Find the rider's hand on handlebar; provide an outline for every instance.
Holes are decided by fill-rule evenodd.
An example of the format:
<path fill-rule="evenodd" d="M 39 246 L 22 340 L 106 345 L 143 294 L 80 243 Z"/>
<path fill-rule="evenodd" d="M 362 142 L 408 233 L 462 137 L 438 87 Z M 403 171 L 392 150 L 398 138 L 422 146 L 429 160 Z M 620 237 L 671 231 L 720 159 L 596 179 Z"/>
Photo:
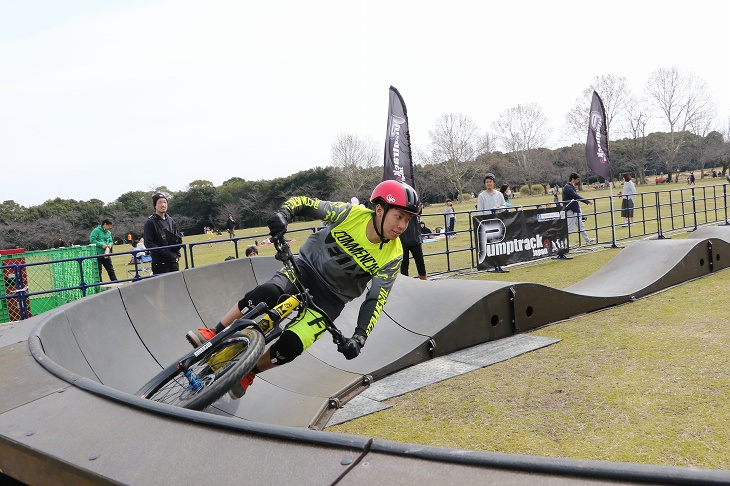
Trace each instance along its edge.
<path fill-rule="evenodd" d="M 342 343 L 338 344 L 338 352 L 342 353 L 348 361 L 355 358 L 360 354 L 361 348 L 365 345 L 366 337 L 360 334 L 353 334 L 352 338 L 345 338 Z"/>
<path fill-rule="evenodd" d="M 267 221 L 267 225 L 270 231 L 271 237 L 278 237 L 282 236 L 286 233 L 288 221 L 285 215 L 282 211 L 277 211 L 269 217 Z"/>

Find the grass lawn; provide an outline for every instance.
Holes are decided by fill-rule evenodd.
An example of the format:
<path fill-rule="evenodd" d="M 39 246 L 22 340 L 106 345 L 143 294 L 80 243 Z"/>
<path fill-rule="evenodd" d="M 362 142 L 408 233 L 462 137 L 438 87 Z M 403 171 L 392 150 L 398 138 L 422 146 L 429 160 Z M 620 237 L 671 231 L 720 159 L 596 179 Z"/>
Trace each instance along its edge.
<path fill-rule="evenodd" d="M 556 457 L 721 469 L 730 469 L 730 340 L 729 271 L 723 271 L 632 303 L 575 318 L 533 331 L 535 335 L 561 338 L 557 344 L 391 399 L 392 408 L 326 429 L 395 441 L 463 449 Z M 490 279 L 537 282 L 558 288 L 569 286 L 593 273 L 620 251 L 615 249 L 578 255 L 570 261 L 549 260 L 511 269 L 509 274 L 481 276 Z"/>

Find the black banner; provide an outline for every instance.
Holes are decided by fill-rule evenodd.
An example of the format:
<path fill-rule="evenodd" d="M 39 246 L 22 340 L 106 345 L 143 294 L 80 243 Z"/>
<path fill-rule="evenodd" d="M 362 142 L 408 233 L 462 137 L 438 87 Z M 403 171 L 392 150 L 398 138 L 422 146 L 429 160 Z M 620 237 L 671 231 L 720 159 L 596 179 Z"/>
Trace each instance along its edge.
<path fill-rule="evenodd" d="M 611 168 L 609 159 L 608 144 L 608 135 L 605 121 L 606 119 L 604 107 L 601 99 L 598 94 L 594 91 L 590 110 L 588 132 L 586 146 L 586 158 L 588 166 L 596 173 L 608 181 L 611 181 Z"/>
<path fill-rule="evenodd" d="M 385 147 L 383 180 L 397 180 L 406 183 L 415 189 L 415 178 L 412 161 L 407 111 L 404 101 L 397 89 L 391 86 L 389 90 L 389 102 L 387 128 Z M 399 238 L 403 245 L 411 246 L 421 243 L 421 235 L 418 220 L 415 216 L 411 220 L 407 229 Z"/>
<path fill-rule="evenodd" d="M 415 184 L 408 123 L 407 111 L 404 101 L 397 89 L 392 86 L 389 89 L 389 102 L 387 128 L 385 147 L 383 180 L 398 180 L 406 183 L 415 189 Z"/>
<path fill-rule="evenodd" d="M 484 270 L 500 267 L 505 265 L 551 257 L 566 253 L 569 249 L 568 242 L 567 222 L 564 212 L 557 210 L 534 209 L 534 210 L 502 211 L 492 215 L 473 216 L 473 224 L 476 229 L 477 261 L 477 269 Z"/>

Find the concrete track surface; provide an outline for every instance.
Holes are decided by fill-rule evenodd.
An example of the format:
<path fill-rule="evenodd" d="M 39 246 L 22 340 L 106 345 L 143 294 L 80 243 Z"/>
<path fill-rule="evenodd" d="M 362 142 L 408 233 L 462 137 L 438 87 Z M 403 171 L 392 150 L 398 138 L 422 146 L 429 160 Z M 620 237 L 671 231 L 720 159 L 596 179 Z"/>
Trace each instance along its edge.
<path fill-rule="evenodd" d="M 247 290 L 268 278 L 280 265 L 272 258 L 239 259 L 154 278 L 99 293 L 0 330 L 0 473 L 28 484 L 232 484 L 441 484 L 445 479 L 460 484 L 730 484 L 730 472 L 474 452 L 418 446 L 321 431 L 334 410 L 362 391 L 371 382 L 418 363 L 488 341 L 501 339 L 576 315 L 620 304 L 730 266 L 730 226 L 702 227 L 685 240 L 644 240 L 628 246 L 596 274 L 564 291 L 530 283 L 454 280 L 428 281 L 400 278 L 377 326 L 358 360 L 346 361 L 325 336 L 293 364 L 260 374 L 243 400 L 222 399 L 201 413 L 136 399 L 132 394 L 162 368 L 189 350 L 183 334 L 190 329 L 212 324 Z M 349 304 L 337 322 L 347 336 L 351 332 L 360 301 Z M 635 269 L 636 278 L 628 282 L 614 275 L 628 264 Z"/>

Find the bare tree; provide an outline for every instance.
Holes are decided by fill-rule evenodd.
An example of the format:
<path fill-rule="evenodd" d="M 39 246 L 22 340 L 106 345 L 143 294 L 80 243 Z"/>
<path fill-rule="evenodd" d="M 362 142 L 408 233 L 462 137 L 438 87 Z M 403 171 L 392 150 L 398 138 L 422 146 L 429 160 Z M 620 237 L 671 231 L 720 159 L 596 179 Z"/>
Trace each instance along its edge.
<path fill-rule="evenodd" d="M 648 95 L 663 116 L 663 120 L 670 132 L 669 143 L 666 149 L 666 166 L 669 174 L 672 174 L 677 154 L 685 141 L 687 132 L 703 117 L 714 108 L 705 82 L 694 75 L 681 73 L 676 67 L 659 69 L 651 74 L 646 87 Z"/>
<path fill-rule="evenodd" d="M 346 190 L 352 195 L 360 194 L 364 186 L 369 183 L 367 171 L 366 169 L 374 167 L 380 159 L 378 155 L 378 150 L 374 142 L 370 139 L 363 140 L 356 135 L 348 133 L 340 133 L 331 147 L 331 156 L 332 166 L 338 168 L 342 176 L 343 184 Z"/>
<path fill-rule="evenodd" d="M 466 162 L 473 161 L 479 154 L 480 149 L 483 148 L 484 138 L 480 133 L 477 124 L 467 115 L 450 113 L 441 115 L 436 121 L 436 128 L 428 132 L 431 142 L 431 150 L 430 163 L 443 163 L 443 174 L 448 182 L 455 190 L 458 195 L 462 194 L 466 183 L 465 176 L 471 171 Z"/>
<path fill-rule="evenodd" d="M 216 219 L 219 221 L 223 221 L 227 222 L 229 215 L 233 216 L 234 221 L 240 224 L 240 218 L 239 214 L 244 214 L 241 210 L 241 205 L 237 203 L 230 202 L 221 204 L 216 215 Z"/>
<path fill-rule="evenodd" d="M 723 128 L 722 132 L 723 138 L 723 142 L 722 146 L 718 152 L 718 158 L 722 165 L 722 176 L 727 176 L 730 183 L 730 174 L 728 170 L 730 166 L 730 115 L 727 121 Z"/>
<path fill-rule="evenodd" d="M 623 115 L 631 94 L 626 78 L 622 76 L 614 76 L 609 74 L 596 77 L 589 87 L 585 89 L 580 97 L 576 99 L 574 106 L 565 114 L 566 123 L 564 134 L 566 141 L 572 143 L 576 142 L 585 144 L 588 125 L 588 119 L 593 91 L 597 92 L 601 98 L 606 112 L 606 128 L 610 137 L 612 133 L 611 126 L 615 120 L 614 129 Z"/>
<path fill-rule="evenodd" d="M 270 215 L 278 206 L 270 201 L 268 196 L 258 191 L 253 191 L 245 197 L 240 198 L 238 202 L 239 213 L 247 215 L 247 219 L 251 222 L 251 226 L 263 226 Z M 285 195 L 281 195 L 280 200 L 284 200 L 289 196 Z"/>
<path fill-rule="evenodd" d="M 503 112 L 493 126 L 498 138 L 504 146 L 509 157 L 515 164 L 528 187 L 532 192 L 532 184 L 539 172 L 533 161 L 535 151 L 543 146 L 550 136 L 550 130 L 547 119 L 539 105 L 532 103 L 527 105 L 518 105 Z"/>
<path fill-rule="evenodd" d="M 717 119 L 717 112 L 713 105 L 704 113 L 698 116 L 691 124 L 691 132 L 698 136 L 691 141 L 691 148 L 695 159 L 698 163 L 700 168 L 700 179 L 704 178 L 704 167 L 707 160 L 709 142 L 707 137 L 709 133 L 715 130 Z"/>
<path fill-rule="evenodd" d="M 558 177 L 559 171 L 558 167 L 552 157 L 552 150 L 541 148 L 543 149 L 538 149 L 533 152 L 533 172 L 535 177 L 535 181 L 541 185 L 545 194 L 549 193 L 550 184 Z"/>
<path fill-rule="evenodd" d="M 626 126 L 624 130 L 629 136 L 631 141 L 630 146 L 630 159 L 628 163 L 636 172 L 636 177 L 639 183 L 646 184 L 646 168 L 647 164 L 646 155 L 646 128 L 651 116 L 651 106 L 646 98 L 636 99 L 632 97 L 626 105 Z"/>
<path fill-rule="evenodd" d="M 480 136 L 477 147 L 479 152 L 481 155 L 493 153 L 496 149 L 495 136 L 488 132 L 486 132 Z"/>

